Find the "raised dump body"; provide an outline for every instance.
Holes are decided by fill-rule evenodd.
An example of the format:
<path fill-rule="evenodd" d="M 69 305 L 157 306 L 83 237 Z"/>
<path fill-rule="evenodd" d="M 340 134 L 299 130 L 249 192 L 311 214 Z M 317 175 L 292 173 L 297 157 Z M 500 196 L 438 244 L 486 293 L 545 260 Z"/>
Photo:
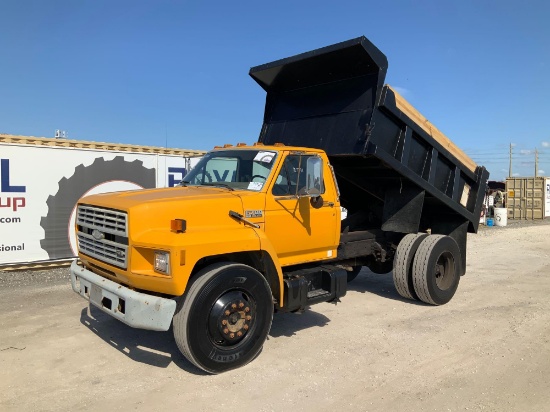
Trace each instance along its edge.
<path fill-rule="evenodd" d="M 388 64 L 385 55 L 363 36 L 344 42 L 252 68 L 249 73 L 267 92 L 264 121 L 259 140 L 265 144 L 283 143 L 292 146 L 316 147 L 326 151 L 334 168 L 340 188 L 342 203 L 351 214 L 362 213 L 367 226 L 389 232 L 414 233 L 431 229 L 433 233 L 451 234 L 457 228 L 467 222 L 467 231 L 477 232 L 482 202 L 489 174 L 485 168 L 478 166 L 462 151 L 389 86 L 384 84 Z M 465 233 L 455 239 L 465 246 Z"/>

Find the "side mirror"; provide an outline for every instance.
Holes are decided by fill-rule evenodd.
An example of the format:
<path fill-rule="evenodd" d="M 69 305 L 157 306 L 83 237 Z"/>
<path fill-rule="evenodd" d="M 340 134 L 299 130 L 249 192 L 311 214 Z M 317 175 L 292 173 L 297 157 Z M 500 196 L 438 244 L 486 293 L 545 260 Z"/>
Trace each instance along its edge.
<path fill-rule="evenodd" d="M 322 207 L 324 203 L 324 201 L 321 195 L 318 195 L 320 196 L 310 198 L 310 202 L 312 206 L 314 209 L 318 209 Z"/>

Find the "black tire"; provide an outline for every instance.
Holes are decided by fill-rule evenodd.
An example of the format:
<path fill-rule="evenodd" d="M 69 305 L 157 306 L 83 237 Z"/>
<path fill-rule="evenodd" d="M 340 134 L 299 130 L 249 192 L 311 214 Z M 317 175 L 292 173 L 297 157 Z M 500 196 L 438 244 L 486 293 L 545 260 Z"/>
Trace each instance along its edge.
<path fill-rule="evenodd" d="M 261 273 L 246 265 L 227 262 L 210 265 L 199 272 L 195 280 L 179 301 L 173 320 L 173 330 L 176 343 L 183 355 L 197 367 L 209 373 L 216 374 L 243 366 L 253 360 L 260 352 L 270 329 L 273 315 L 273 302 L 270 287 Z"/>
<path fill-rule="evenodd" d="M 397 248 L 393 264 L 393 279 L 395 287 L 399 295 L 407 299 L 418 300 L 418 296 L 414 290 L 412 271 L 414 257 L 420 244 L 428 235 L 424 233 L 420 233 L 418 234 L 407 234 L 400 242 Z"/>
<path fill-rule="evenodd" d="M 418 249 L 414 258 L 413 269 L 413 278 L 414 290 L 421 301 L 435 305 L 441 305 L 450 301 L 456 292 L 460 278 L 460 268 L 461 256 L 459 248 L 455 240 L 448 236 L 440 235 L 430 235 L 423 240 Z"/>
<path fill-rule="evenodd" d="M 348 283 L 354 280 L 358 275 L 362 269 L 362 266 L 354 266 L 352 271 L 347 271 L 347 281 Z"/>
<path fill-rule="evenodd" d="M 82 164 L 76 167 L 73 175 L 69 178 L 63 178 L 58 182 L 59 188 L 55 195 L 50 195 L 47 200 L 48 212 L 46 216 L 41 218 L 40 224 L 44 230 L 44 239 L 40 240 L 41 248 L 47 252 L 50 259 L 74 257 L 69 241 L 68 226 L 71 214 L 78 200 L 90 189 L 102 183 L 113 180 L 122 180 L 132 182 L 144 188 L 154 188 L 156 184 L 155 170 L 143 167 L 143 161 L 137 160 L 130 162 L 125 161 L 123 156 L 118 156 L 108 162 L 102 157 L 96 158 L 92 164 L 86 167 Z"/>

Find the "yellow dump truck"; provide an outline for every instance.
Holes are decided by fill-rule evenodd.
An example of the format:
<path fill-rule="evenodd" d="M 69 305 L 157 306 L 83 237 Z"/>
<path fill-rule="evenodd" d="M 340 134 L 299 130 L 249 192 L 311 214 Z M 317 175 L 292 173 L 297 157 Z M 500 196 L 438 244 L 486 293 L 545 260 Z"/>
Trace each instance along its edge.
<path fill-rule="evenodd" d="M 94 195 L 79 200 L 76 222 L 79 257 L 71 266 L 72 288 L 92 304 L 132 327 L 163 331 L 172 327 L 178 348 L 191 363 L 210 373 L 218 373 L 245 365 L 257 356 L 268 334 L 274 311 L 298 312 L 317 302 L 335 302 L 346 294 L 347 285 L 364 265 L 379 273 L 392 273 L 397 292 L 402 296 L 439 306 L 450 301 L 466 268 L 466 233 L 477 231 L 488 171 L 477 165 L 388 86 L 383 86 L 387 65 L 386 57 L 365 36 L 253 68 L 249 73 L 267 92 L 264 123 L 257 143 L 219 146 L 205 156 L 177 187 Z M 348 210 L 347 218 L 341 220 L 341 205 Z"/>

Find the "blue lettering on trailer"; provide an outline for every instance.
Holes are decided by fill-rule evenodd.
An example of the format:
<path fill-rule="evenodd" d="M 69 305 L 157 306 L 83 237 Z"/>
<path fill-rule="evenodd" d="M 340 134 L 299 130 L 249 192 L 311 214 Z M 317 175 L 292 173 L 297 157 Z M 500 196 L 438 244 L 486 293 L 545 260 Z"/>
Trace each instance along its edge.
<path fill-rule="evenodd" d="M 186 174 L 186 170 L 185 168 L 175 167 L 168 167 L 168 187 L 173 187 L 177 185 L 184 178 Z"/>
<path fill-rule="evenodd" d="M 10 172 L 9 165 L 10 159 L 0 159 L 0 192 L 26 192 L 26 186 L 11 186 L 10 181 Z"/>

